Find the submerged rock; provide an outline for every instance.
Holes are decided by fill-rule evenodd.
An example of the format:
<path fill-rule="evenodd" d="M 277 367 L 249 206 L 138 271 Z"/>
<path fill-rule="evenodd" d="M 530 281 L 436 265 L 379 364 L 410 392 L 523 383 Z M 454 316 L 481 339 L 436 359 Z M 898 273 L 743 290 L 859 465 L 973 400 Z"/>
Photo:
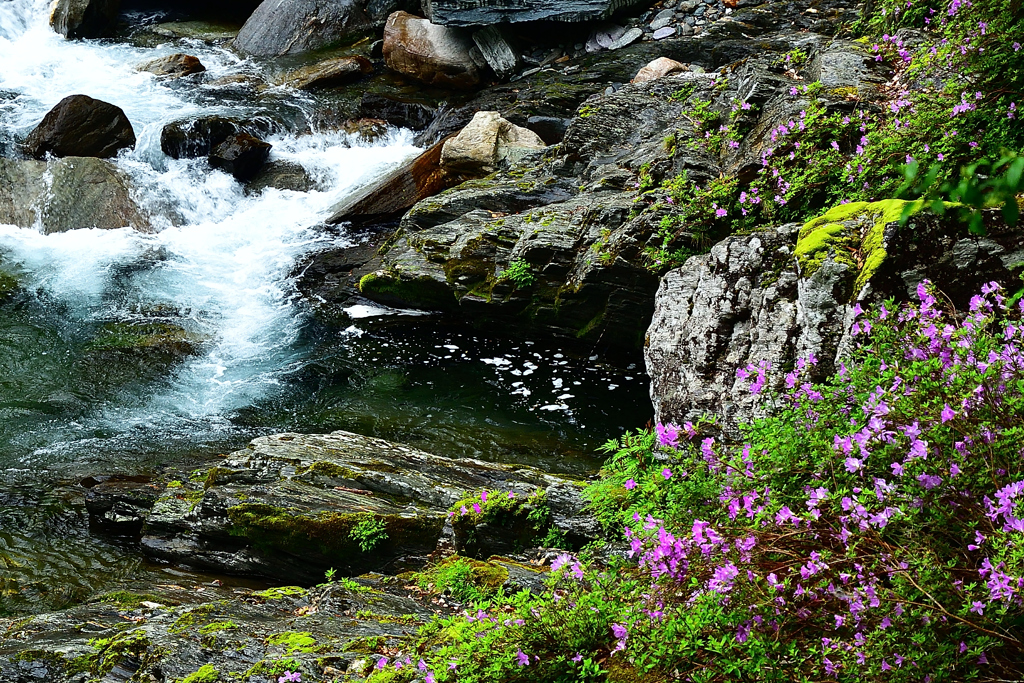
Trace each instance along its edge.
<path fill-rule="evenodd" d="M 300 164 L 283 161 L 273 161 L 265 164 L 255 176 L 249 180 L 246 186 L 246 192 L 254 194 L 269 188 L 299 192 L 306 192 L 325 189 L 323 185 L 315 178 Z"/>
<path fill-rule="evenodd" d="M 749 383 L 736 377 L 736 370 L 767 361 L 776 372 L 772 379 L 780 389 L 782 374 L 776 369 L 789 367 L 813 353 L 819 360 L 812 374 L 820 380 L 832 374 L 840 358 L 850 349 L 854 304 L 879 302 L 891 297 L 904 302 L 915 296 L 916 285 L 927 278 L 938 283 L 956 308 L 967 309 L 970 297 L 989 281 L 1012 281 L 1014 269 L 1024 262 L 1024 235 L 990 217 L 987 236 L 975 236 L 953 215 L 916 214 L 903 228 L 897 223 L 906 203 L 895 200 L 870 204 L 856 203 L 840 206 L 805 225 L 790 225 L 725 239 L 706 255 L 691 257 L 684 266 L 666 274 L 659 289 L 645 353 L 658 421 L 679 423 L 712 412 L 727 431 L 766 412 L 765 394 L 750 394 Z"/>
<path fill-rule="evenodd" d="M 128 178 L 111 162 L 90 157 L 67 157 L 53 162 L 25 161 L 0 159 L 0 222 L 28 228 L 40 225 L 47 234 L 82 228 L 112 229 L 130 227 L 147 232 L 151 226 L 147 215 L 131 196 Z"/>
<path fill-rule="evenodd" d="M 54 31 L 70 39 L 100 38 L 110 35 L 114 32 L 121 0 L 56 0 L 51 11 L 50 23 Z"/>
<path fill-rule="evenodd" d="M 63 99 L 46 114 L 42 121 L 29 135 L 24 144 L 24 149 L 29 156 L 40 159 L 49 154 L 59 157 L 71 156 L 109 158 L 114 156 L 122 149 L 133 148 L 137 140 L 126 114 L 117 106 L 83 95 L 72 95 Z"/>
<path fill-rule="evenodd" d="M 244 133 L 238 133 L 228 138 L 213 148 L 208 157 L 210 163 L 213 167 L 221 169 L 235 176 L 238 180 L 245 181 L 255 177 L 268 159 L 272 145 L 251 135 Z"/>
<path fill-rule="evenodd" d="M 482 69 L 486 67 L 486 63 L 469 35 L 461 30 L 437 25 L 408 13 L 399 11 L 390 16 L 385 27 L 383 53 L 386 65 L 393 70 L 433 86 L 464 89 L 478 86 L 482 79 Z"/>
<path fill-rule="evenodd" d="M 397 127 L 408 128 L 414 130 L 421 130 L 427 127 L 436 115 L 436 109 L 425 104 L 374 93 L 364 92 L 361 98 L 358 110 L 358 114 L 363 117 L 381 119 Z"/>
<path fill-rule="evenodd" d="M 304 53 L 331 46 L 348 38 L 359 35 L 371 27 L 373 23 L 359 0 L 264 0 L 244 24 L 234 41 L 234 46 L 243 53 L 255 56 L 278 56 Z"/>
<path fill-rule="evenodd" d="M 140 63 L 136 66 L 136 70 L 152 73 L 158 76 L 165 76 L 175 78 L 203 72 L 207 70 L 199 59 L 193 56 L 181 53 L 177 53 L 163 57 L 160 57 Z"/>

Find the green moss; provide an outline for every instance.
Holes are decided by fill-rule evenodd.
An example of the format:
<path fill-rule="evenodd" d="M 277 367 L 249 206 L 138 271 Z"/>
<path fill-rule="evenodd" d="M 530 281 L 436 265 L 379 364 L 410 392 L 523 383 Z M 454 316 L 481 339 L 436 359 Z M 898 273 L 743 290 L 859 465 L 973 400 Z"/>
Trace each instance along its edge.
<path fill-rule="evenodd" d="M 0 269 L 0 300 L 1 300 L 14 293 L 19 287 L 19 281 L 12 275 Z"/>
<path fill-rule="evenodd" d="M 346 644 L 342 649 L 343 651 L 364 654 L 372 654 L 381 652 L 387 643 L 387 638 L 383 636 L 369 636 L 371 637 L 358 638 Z"/>
<path fill-rule="evenodd" d="M 207 664 L 202 666 L 199 670 L 181 679 L 180 683 L 214 683 L 220 679 L 220 675 L 217 669 L 212 664 Z"/>
<path fill-rule="evenodd" d="M 356 619 L 371 620 L 381 623 L 388 623 L 404 625 L 414 625 L 423 623 L 423 619 L 413 614 L 397 615 L 378 614 L 368 610 L 361 610 L 356 613 Z"/>
<path fill-rule="evenodd" d="M 854 202 L 834 207 L 824 214 L 807 222 L 800 231 L 795 251 L 795 255 L 801 267 L 801 277 L 810 277 L 822 264 L 828 256 L 859 271 L 853 290 L 855 295 L 864 287 L 887 257 L 882 245 L 886 226 L 921 211 L 926 206 L 922 200 L 911 202 L 893 199 L 874 202 Z M 854 227 L 844 226 L 845 222 L 861 218 L 873 218 L 873 224 L 862 234 Z"/>
<path fill-rule="evenodd" d="M 454 556 L 448 558 L 416 575 L 413 580 L 423 589 L 440 593 L 448 589 L 456 599 L 464 602 L 469 601 L 486 599 L 492 596 L 507 582 L 509 575 L 508 570 L 500 565 L 464 557 Z"/>
<path fill-rule="evenodd" d="M 206 635 L 217 632 L 229 630 L 234 630 L 238 628 L 238 625 L 229 620 L 227 621 L 215 621 L 205 625 L 198 630 L 201 635 Z"/>
<path fill-rule="evenodd" d="M 50 671 L 51 675 L 60 671 L 69 677 L 92 670 L 96 662 L 95 655 L 84 655 L 68 660 L 56 652 L 41 650 L 26 650 L 12 656 L 10 661 L 37 662 L 44 663 Z"/>
<path fill-rule="evenodd" d="M 287 672 L 295 672 L 301 670 L 302 663 L 292 658 L 285 658 L 272 660 L 266 659 L 260 661 L 241 675 L 240 679 L 247 682 L 251 677 L 260 676 L 275 678 L 281 676 Z"/>
<path fill-rule="evenodd" d="M 218 609 L 217 603 L 209 603 L 194 607 L 180 615 L 169 629 L 171 633 L 179 633 L 189 629 L 207 621 L 209 616 Z"/>
<path fill-rule="evenodd" d="M 311 653 L 322 649 L 310 632 L 299 632 L 289 631 L 271 635 L 266 640 L 267 645 L 279 646 L 283 647 L 287 655 L 298 653 Z"/>
<path fill-rule="evenodd" d="M 216 485 L 218 478 L 223 475 L 228 475 L 234 472 L 231 469 L 218 467 L 212 467 L 208 472 L 204 482 L 204 490 L 208 489 Z"/>
<path fill-rule="evenodd" d="M 167 483 L 166 488 L 170 489 L 173 488 L 181 488 L 183 485 L 181 481 L 177 480 L 174 480 Z"/>
<path fill-rule="evenodd" d="M 282 587 L 276 587 L 253 593 L 253 596 L 267 600 L 274 600 L 304 595 L 306 590 L 297 586 L 284 586 Z"/>
<path fill-rule="evenodd" d="M 376 271 L 362 277 L 358 284 L 359 291 L 370 298 L 377 297 L 385 301 L 392 301 L 403 304 L 428 308 L 447 309 L 453 308 L 457 302 L 454 293 L 445 285 L 429 277 L 418 277 L 406 279 L 397 274 L 386 271 Z"/>
<path fill-rule="evenodd" d="M 331 478 L 346 479 L 355 479 L 357 475 L 355 471 L 341 466 L 329 461 L 315 461 L 309 468 L 307 472 Z"/>
<path fill-rule="evenodd" d="M 605 312 L 603 309 L 592 319 L 577 331 L 576 336 L 578 338 L 584 338 L 591 334 L 601 326 Z"/>
<path fill-rule="evenodd" d="M 148 636 L 141 629 L 126 633 L 122 633 L 110 638 L 91 640 L 90 644 L 97 650 L 92 670 L 96 673 L 104 675 L 110 672 L 115 666 L 128 657 L 132 657 L 142 662 L 141 671 L 151 661 L 162 656 L 163 650 L 158 648 L 150 649 L 152 644 Z"/>

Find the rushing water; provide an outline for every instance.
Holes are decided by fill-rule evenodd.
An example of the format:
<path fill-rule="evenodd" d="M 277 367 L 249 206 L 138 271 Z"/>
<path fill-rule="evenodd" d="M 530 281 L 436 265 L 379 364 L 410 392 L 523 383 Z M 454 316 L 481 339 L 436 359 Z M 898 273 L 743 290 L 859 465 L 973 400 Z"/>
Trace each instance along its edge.
<path fill-rule="evenodd" d="M 394 130 L 373 145 L 338 130 L 320 129 L 316 97 L 273 87 L 258 99 L 208 84 L 224 76 L 259 73 L 266 66 L 244 60 L 227 49 L 189 40 L 148 49 L 110 41 L 65 41 L 47 26 L 48 0 L 0 0 L 0 142 L 22 139 L 55 103 L 77 92 L 116 104 L 126 112 L 139 138 L 136 150 L 122 153 L 116 163 L 131 177 L 136 200 L 152 213 L 155 233 L 89 229 L 45 236 L 40 230 L 0 225 L 0 265 L 20 279 L 22 293 L 0 306 L 0 469 L 7 484 L 0 484 L 0 607 L 56 606 L 145 571 L 137 559 L 124 560 L 126 551 L 81 532 L 81 493 L 72 482 L 84 473 L 140 470 L 239 447 L 255 435 L 284 430 L 323 431 L 342 428 L 411 443 L 444 455 L 484 457 L 578 471 L 594 467 L 593 446 L 648 419 L 645 378 L 637 367 L 614 367 L 584 353 L 541 343 L 504 341 L 446 325 L 431 317 L 367 306 L 354 308 L 348 329 L 327 328 L 313 320 L 299 298 L 291 275 L 304 253 L 350 243 L 346 234 L 317 227 L 341 198 L 417 152 L 410 131 Z M 251 195 L 229 175 L 210 169 L 205 160 L 170 160 L 159 148 L 160 130 L 171 120 L 212 113 L 277 121 L 272 158 L 302 164 L 322 189 L 302 193 L 275 189 Z M 199 343 L 199 352 L 180 360 L 97 351 L 95 343 L 111 322 L 173 322 Z M 162 80 L 133 68 L 144 59 L 180 51 L 197 55 L 209 70 L 202 82 Z"/>

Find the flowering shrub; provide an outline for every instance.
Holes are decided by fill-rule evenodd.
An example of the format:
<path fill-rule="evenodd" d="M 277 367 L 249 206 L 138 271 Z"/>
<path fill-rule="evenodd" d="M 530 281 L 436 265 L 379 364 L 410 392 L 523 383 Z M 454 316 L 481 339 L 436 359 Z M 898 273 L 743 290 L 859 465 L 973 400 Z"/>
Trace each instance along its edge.
<path fill-rule="evenodd" d="M 917 188 L 924 194 L 930 187 L 955 186 L 962 168 L 970 168 L 970 176 L 985 159 L 999 159 L 1005 151 L 1019 153 L 1024 147 L 1024 130 L 1016 116 L 1024 93 L 1024 57 L 1019 40 L 1024 40 L 1024 5 L 1010 0 L 954 0 L 932 3 L 902 0 L 880 0 L 859 27 L 877 61 L 893 72 L 889 83 L 878 90 L 826 91 L 822 84 L 794 81 L 787 94 L 796 113 L 753 141 L 760 167 L 751 181 L 722 177 L 700 186 L 683 176 L 645 182 L 637 196 L 642 205 L 667 213 L 646 253 L 648 266 L 658 273 L 680 264 L 689 255 L 705 251 L 714 240 L 732 232 L 785 221 L 804 221 L 834 204 L 891 198 L 901 190 L 905 166 L 934 168 L 927 187 Z M 727 167 L 737 162 L 733 155 L 743 151 L 750 124 L 750 103 L 736 100 L 726 112 L 710 108 L 718 90 L 686 92 L 684 116 L 696 125 L 692 146 L 715 151 Z M 987 192 L 989 200 L 1012 201 L 1013 191 L 1002 197 Z M 913 37 L 900 30 L 910 28 L 923 30 Z"/>
<path fill-rule="evenodd" d="M 371 680 L 486 681 L 738 681 L 904 681 L 1021 680 L 1024 664 L 1020 636 L 1024 613 L 1024 334 L 1021 305 L 1009 303 L 998 286 L 991 283 L 960 318 L 944 310 L 928 285 L 920 286 L 918 303 L 897 310 L 890 302 L 869 313 L 859 310 L 852 329 L 860 344 L 829 382 L 815 385 L 804 379 L 815 359 L 805 359 L 786 375 L 778 413 L 744 428 L 742 442 L 728 443 L 709 435 L 708 425 L 664 425 L 611 443 L 612 456 L 590 494 L 592 508 L 611 531 L 625 532 L 634 564 L 592 564 L 567 554 L 557 559 L 545 594 L 501 595 L 458 616 L 429 623 L 408 657 L 384 664 Z M 742 371 L 754 391 L 765 391 L 770 367 L 754 366 Z"/>

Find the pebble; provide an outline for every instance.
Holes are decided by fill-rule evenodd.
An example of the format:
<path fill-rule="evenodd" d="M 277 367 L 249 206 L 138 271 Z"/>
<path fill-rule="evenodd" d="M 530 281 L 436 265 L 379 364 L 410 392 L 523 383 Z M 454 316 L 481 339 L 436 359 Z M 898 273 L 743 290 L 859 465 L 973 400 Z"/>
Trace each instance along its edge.
<path fill-rule="evenodd" d="M 656 40 L 661 40 L 673 36 L 676 32 L 676 28 L 672 26 L 665 26 L 667 27 L 660 28 L 654 32 L 653 37 Z"/>
<path fill-rule="evenodd" d="M 675 12 L 671 9 L 665 9 L 660 12 L 656 15 L 654 20 L 657 21 L 664 19 L 671 19 Z"/>
<path fill-rule="evenodd" d="M 684 23 L 679 26 L 679 31 L 681 36 L 686 36 L 693 35 L 694 31 L 693 27 L 689 25 Z"/>
<path fill-rule="evenodd" d="M 633 27 L 628 30 L 619 38 L 613 42 L 608 49 L 613 50 L 622 48 L 631 44 L 637 40 L 643 35 L 643 31 L 639 28 Z"/>
<path fill-rule="evenodd" d="M 656 32 L 661 29 L 668 26 L 672 23 L 672 16 L 668 17 L 664 17 L 655 19 L 650 25 L 651 30 Z"/>
<path fill-rule="evenodd" d="M 597 32 L 595 37 L 597 42 L 602 48 L 609 49 L 614 42 L 622 37 L 625 33 L 626 29 L 620 26 L 613 26 L 607 30 Z"/>

